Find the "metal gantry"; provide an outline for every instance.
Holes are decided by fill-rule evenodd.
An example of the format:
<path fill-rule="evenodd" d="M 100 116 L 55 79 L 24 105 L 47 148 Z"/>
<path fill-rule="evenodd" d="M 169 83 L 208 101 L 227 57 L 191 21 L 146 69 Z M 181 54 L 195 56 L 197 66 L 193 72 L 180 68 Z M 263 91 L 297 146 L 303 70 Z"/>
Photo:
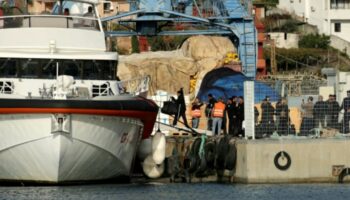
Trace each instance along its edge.
<path fill-rule="evenodd" d="M 105 22 L 112 21 L 122 26 L 126 27 L 126 30 L 120 31 L 111 30 L 106 32 L 106 37 L 112 37 L 131 36 L 135 35 L 139 36 L 174 35 L 223 35 L 228 36 L 237 48 L 240 59 L 242 63 L 242 68 L 243 72 L 247 77 L 254 78 L 256 74 L 257 54 L 257 38 L 256 29 L 254 25 L 254 16 L 251 14 L 252 4 L 251 0 L 129 0 L 130 6 L 130 11 L 125 13 L 120 13 L 114 16 L 106 17 L 101 20 Z M 162 27 L 170 25 L 176 28 L 175 24 L 184 24 L 192 28 L 186 29 L 166 29 Z"/>

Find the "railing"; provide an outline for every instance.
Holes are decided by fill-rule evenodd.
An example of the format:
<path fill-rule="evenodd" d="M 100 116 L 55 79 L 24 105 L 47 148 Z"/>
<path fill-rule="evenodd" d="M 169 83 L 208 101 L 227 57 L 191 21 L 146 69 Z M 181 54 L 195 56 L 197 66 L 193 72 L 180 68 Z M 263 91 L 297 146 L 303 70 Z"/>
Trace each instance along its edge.
<path fill-rule="evenodd" d="M 0 17 L 0 28 L 20 28 L 31 27 L 29 28 L 38 27 L 43 27 L 64 28 L 72 28 L 98 30 L 100 30 L 98 22 L 98 19 L 90 17 L 71 16 L 51 15 L 15 15 L 11 16 L 4 16 Z"/>

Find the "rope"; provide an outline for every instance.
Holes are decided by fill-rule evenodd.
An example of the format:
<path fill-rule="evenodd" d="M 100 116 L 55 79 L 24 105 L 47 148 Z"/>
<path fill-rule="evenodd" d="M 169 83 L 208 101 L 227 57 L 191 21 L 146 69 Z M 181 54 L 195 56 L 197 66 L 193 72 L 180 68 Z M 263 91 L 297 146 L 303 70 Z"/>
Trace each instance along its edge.
<path fill-rule="evenodd" d="M 205 151 L 204 147 L 206 142 L 207 137 L 206 134 L 202 134 L 201 137 L 201 142 L 198 154 L 199 154 L 200 159 L 204 158 L 205 156 Z"/>

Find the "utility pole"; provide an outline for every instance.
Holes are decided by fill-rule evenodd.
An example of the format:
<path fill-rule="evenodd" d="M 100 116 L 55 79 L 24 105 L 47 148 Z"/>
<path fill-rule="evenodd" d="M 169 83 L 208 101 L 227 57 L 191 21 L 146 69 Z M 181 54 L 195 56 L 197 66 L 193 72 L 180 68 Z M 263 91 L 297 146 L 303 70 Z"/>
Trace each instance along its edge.
<path fill-rule="evenodd" d="M 272 75 L 276 75 L 277 73 L 276 55 L 275 41 L 276 40 L 272 39 L 270 41 L 270 49 L 271 47 L 270 55 L 271 53 L 270 57 L 271 71 Z"/>

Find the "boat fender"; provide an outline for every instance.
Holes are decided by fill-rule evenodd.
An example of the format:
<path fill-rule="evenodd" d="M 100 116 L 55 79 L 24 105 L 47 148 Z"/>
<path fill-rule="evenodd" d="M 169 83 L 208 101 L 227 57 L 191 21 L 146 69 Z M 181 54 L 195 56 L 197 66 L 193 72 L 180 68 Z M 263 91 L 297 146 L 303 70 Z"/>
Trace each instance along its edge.
<path fill-rule="evenodd" d="M 152 154 L 152 138 L 148 138 L 146 139 L 142 139 L 140 144 L 138 148 L 137 155 L 137 156 L 141 162 L 145 160 L 145 159 L 148 155 Z"/>
<path fill-rule="evenodd" d="M 338 183 L 343 183 L 344 182 L 344 178 L 348 175 L 350 175 L 350 168 L 344 168 L 341 172 L 338 177 Z"/>
<path fill-rule="evenodd" d="M 219 170 L 223 170 L 225 167 L 225 162 L 226 156 L 229 150 L 229 140 L 228 136 L 223 136 L 225 137 L 220 138 L 219 142 L 217 146 L 216 164 L 216 169 Z"/>
<path fill-rule="evenodd" d="M 206 171 L 207 167 L 207 163 L 205 157 L 204 157 L 200 159 L 199 158 L 199 162 L 197 172 L 196 170 L 197 175 L 201 175 L 202 174 Z"/>
<path fill-rule="evenodd" d="M 274 158 L 274 163 L 276 167 L 277 168 L 281 170 L 286 170 L 290 167 L 291 163 L 291 159 L 288 153 L 284 151 L 281 151 L 277 153 Z M 285 163 L 286 164 L 281 164 L 280 161 L 284 161 Z"/>
<path fill-rule="evenodd" d="M 150 178 L 158 178 L 162 176 L 164 172 L 164 163 L 158 164 L 154 161 L 152 155 L 148 155 L 144 161 L 143 161 L 142 165 L 143 171 L 146 176 Z"/>
<path fill-rule="evenodd" d="M 205 158 L 207 163 L 207 167 L 211 169 L 214 169 L 215 165 L 215 158 L 216 150 L 215 146 L 216 147 L 214 142 L 210 142 L 206 143 L 206 144 L 204 148 L 205 148 Z"/>
<path fill-rule="evenodd" d="M 234 140 L 231 140 L 229 144 L 229 149 L 227 154 L 225 158 L 225 169 L 229 170 L 233 170 L 235 168 L 236 164 L 237 151 L 236 146 L 234 142 Z"/>
<path fill-rule="evenodd" d="M 153 135 L 152 140 L 152 155 L 153 159 L 156 164 L 162 164 L 165 158 L 166 148 L 166 140 L 165 136 L 162 132 L 158 131 Z"/>
<path fill-rule="evenodd" d="M 183 163 L 184 169 L 188 171 L 188 173 L 192 173 L 196 171 L 197 167 L 197 158 L 194 156 L 190 155 L 184 159 L 184 165 Z"/>

